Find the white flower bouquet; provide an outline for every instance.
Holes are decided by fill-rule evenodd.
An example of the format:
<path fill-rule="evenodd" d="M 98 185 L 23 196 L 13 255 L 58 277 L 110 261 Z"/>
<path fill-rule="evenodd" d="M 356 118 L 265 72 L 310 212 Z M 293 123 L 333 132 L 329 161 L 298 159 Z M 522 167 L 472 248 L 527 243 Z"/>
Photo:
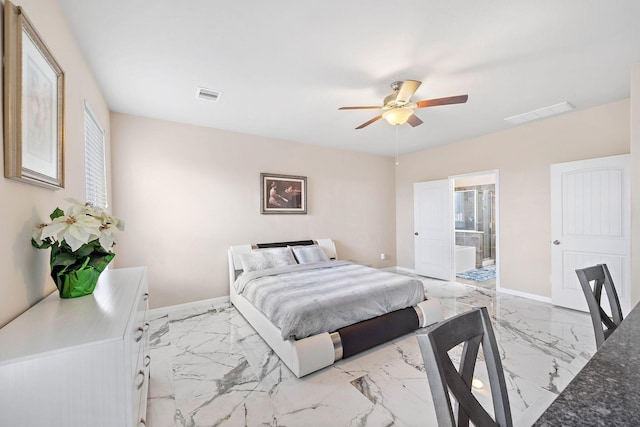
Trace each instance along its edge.
<path fill-rule="evenodd" d="M 115 244 L 116 232 L 124 230 L 124 222 L 112 216 L 103 210 L 87 204 L 83 204 L 74 199 L 65 199 L 72 204 L 66 212 L 56 208 L 50 216 L 51 222 L 38 225 L 34 230 L 31 241 L 33 246 L 39 249 L 51 248 L 51 275 L 57 286 L 61 297 L 70 298 L 89 294 L 93 292 L 99 276 L 115 256 L 112 249 Z"/>

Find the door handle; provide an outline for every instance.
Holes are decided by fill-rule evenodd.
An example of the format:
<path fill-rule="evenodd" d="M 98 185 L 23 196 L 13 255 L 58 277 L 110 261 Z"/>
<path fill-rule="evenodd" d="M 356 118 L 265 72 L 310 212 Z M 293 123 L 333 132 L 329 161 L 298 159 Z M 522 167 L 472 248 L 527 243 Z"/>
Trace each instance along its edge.
<path fill-rule="evenodd" d="M 414 232 L 414 235 L 418 236 L 420 234 L 418 232 Z"/>
<path fill-rule="evenodd" d="M 554 240 L 552 243 L 555 245 L 560 245 L 560 241 L 558 240 Z"/>

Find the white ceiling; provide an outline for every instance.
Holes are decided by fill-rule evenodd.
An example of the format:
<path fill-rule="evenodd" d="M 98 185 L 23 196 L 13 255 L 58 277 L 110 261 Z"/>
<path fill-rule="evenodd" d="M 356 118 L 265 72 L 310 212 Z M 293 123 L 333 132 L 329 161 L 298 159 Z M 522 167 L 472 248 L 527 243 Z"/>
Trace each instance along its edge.
<path fill-rule="evenodd" d="M 381 120 L 360 131 L 353 128 L 376 115 L 376 110 L 338 111 L 339 106 L 380 105 L 395 80 L 415 79 L 424 82 L 413 97 L 414 101 L 468 93 L 468 103 L 416 110 L 424 124 L 415 128 L 403 124 L 398 133 L 401 154 L 510 128 L 505 118 L 566 100 L 581 110 L 630 96 L 630 67 L 640 61 L 640 0 L 487 0 L 343 1 L 257 0 L 235 1 L 195 0 L 59 0 L 112 111 L 144 116 L 305 143 L 316 144 L 392 156 L 395 152 L 395 128 Z M 223 92 L 218 104 L 199 100 L 194 96 L 199 86 Z"/>

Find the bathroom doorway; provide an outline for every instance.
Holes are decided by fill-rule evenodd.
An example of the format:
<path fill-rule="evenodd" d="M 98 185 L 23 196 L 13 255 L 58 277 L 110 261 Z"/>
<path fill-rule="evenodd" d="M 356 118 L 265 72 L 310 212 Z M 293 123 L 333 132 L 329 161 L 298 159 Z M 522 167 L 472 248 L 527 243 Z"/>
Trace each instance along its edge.
<path fill-rule="evenodd" d="M 490 289 L 499 288 L 498 237 L 498 171 L 492 171 L 461 175 L 450 177 L 453 181 L 454 195 L 453 199 L 455 232 L 454 243 L 454 261 L 456 277 L 456 281 Z"/>

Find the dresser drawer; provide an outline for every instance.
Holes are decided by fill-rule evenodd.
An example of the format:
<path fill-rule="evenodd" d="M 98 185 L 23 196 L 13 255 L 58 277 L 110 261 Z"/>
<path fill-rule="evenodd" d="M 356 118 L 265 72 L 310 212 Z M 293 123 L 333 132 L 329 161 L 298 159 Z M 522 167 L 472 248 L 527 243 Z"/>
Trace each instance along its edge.
<path fill-rule="evenodd" d="M 144 364 L 141 360 L 141 369 L 137 372 L 133 382 L 132 398 L 133 418 L 133 424 L 131 425 L 137 426 L 141 419 L 145 420 L 146 412 L 146 405 L 149 376 L 149 366 L 143 367 Z"/>
<path fill-rule="evenodd" d="M 140 299 L 138 302 L 136 318 L 136 326 L 133 337 L 134 342 L 132 346 L 132 364 L 135 368 L 132 373 L 133 378 L 132 385 L 132 390 L 133 426 L 146 426 L 146 412 L 150 366 L 149 341 L 148 302 L 149 293 L 145 287 L 141 293 Z"/>
<path fill-rule="evenodd" d="M 134 426 L 138 426 L 143 427 L 147 425 L 146 418 L 147 401 L 150 375 L 150 358 L 147 354 L 143 359 L 143 366 L 142 372 L 144 372 L 144 382 L 137 384 L 142 385 L 133 391 L 137 392 L 137 397 L 134 402 L 134 408 L 137 408 L 137 415 L 134 420 Z"/>
<path fill-rule="evenodd" d="M 140 350 L 134 363 L 136 368 L 132 374 L 132 397 L 134 401 L 134 408 L 137 408 L 138 404 L 138 396 L 141 385 L 145 386 L 143 378 L 144 373 L 149 371 L 150 360 L 150 356 L 148 348 L 148 331 L 144 331 L 140 346 Z"/>
<path fill-rule="evenodd" d="M 136 268 L 105 270 L 93 294 L 73 299 L 61 299 L 56 292 L 43 300 L 0 330 L 0 426 L 41 427 L 137 427 L 145 416 L 149 374 L 148 345 L 148 332 L 145 326 L 147 321 L 148 289 L 146 268 Z M 142 374 L 135 376 L 142 369 Z"/>
<path fill-rule="evenodd" d="M 139 364 L 145 350 L 148 346 L 148 333 L 149 325 L 147 316 L 148 310 L 148 297 L 149 295 L 145 287 L 142 291 L 136 307 L 135 321 L 130 335 L 131 363 L 131 373 L 134 377 L 139 370 Z"/>

